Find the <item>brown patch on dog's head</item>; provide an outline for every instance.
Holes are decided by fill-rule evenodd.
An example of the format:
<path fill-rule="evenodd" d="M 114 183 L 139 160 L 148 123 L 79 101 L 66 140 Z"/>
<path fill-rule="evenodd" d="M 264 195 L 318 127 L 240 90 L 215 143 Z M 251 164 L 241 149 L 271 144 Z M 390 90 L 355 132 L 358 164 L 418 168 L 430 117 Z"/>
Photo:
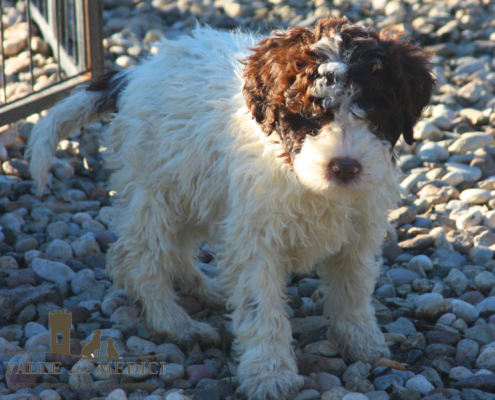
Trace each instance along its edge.
<path fill-rule="evenodd" d="M 245 83 L 243 93 L 248 107 L 253 117 L 267 135 L 276 132 L 289 160 L 298 152 L 306 135 L 316 135 L 322 126 L 331 122 L 337 109 L 328 106 L 324 99 L 314 96 L 312 89 L 317 79 L 322 76 L 318 71 L 321 65 L 332 60 L 332 48 L 322 51 L 325 39 L 333 40 L 337 34 L 342 39 L 334 56 L 347 66 L 346 73 L 338 76 L 325 72 L 325 77 L 330 83 L 341 79 L 342 87 L 355 93 L 353 103 L 366 112 L 366 118 L 375 134 L 394 146 L 402 133 L 407 143 L 413 143 L 412 131 L 424 108 L 428 105 L 434 83 L 428 64 L 430 55 L 407 41 L 403 35 L 386 31 L 378 33 L 350 23 L 346 18 L 338 19 L 321 19 L 312 30 L 298 27 L 275 33 L 271 37 L 261 40 L 253 49 L 253 54 L 244 61 L 244 73 Z"/>

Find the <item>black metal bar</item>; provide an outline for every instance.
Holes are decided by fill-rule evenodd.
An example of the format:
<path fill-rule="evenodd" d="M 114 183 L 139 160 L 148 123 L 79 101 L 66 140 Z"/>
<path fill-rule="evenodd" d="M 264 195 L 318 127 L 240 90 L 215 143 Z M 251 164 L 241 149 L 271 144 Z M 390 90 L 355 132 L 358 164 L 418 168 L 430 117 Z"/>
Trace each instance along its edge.
<path fill-rule="evenodd" d="M 62 20 L 61 22 L 62 14 L 60 8 L 60 4 L 61 4 L 60 0 L 54 0 L 55 2 L 55 7 L 56 13 L 55 11 L 56 19 L 56 28 L 57 50 L 57 62 L 58 68 L 57 75 L 59 83 L 62 79 L 61 76 L 62 71 L 60 58 L 61 50 L 61 32 Z"/>
<path fill-rule="evenodd" d="M 71 0 L 72 6 L 72 45 L 74 60 L 76 65 L 80 64 L 79 63 L 78 44 L 77 39 L 78 41 L 77 34 L 77 28 L 76 7 L 76 2 L 75 0 Z"/>
<path fill-rule="evenodd" d="M 2 20 L 3 14 L 3 7 L 2 0 L 0 0 L 0 39 L 1 43 L 0 48 L 0 52 L 2 64 L 2 87 L 4 95 L 4 103 L 7 103 L 6 76 L 5 73 L 5 62 L 6 58 L 4 48 L 4 31 L 3 18 Z"/>
<path fill-rule="evenodd" d="M 104 65 L 103 36 L 103 0 L 86 0 L 86 5 L 88 26 L 87 35 L 89 48 L 88 50 L 90 58 L 90 66 L 93 79 L 97 78 L 104 74 Z"/>
<path fill-rule="evenodd" d="M 34 68 L 33 64 L 32 43 L 32 28 L 30 11 L 31 1 L 27 0 L 26 12 L 28 27 L 28 45 L 30 64 L 30 77 L 31 91 L 34 91 Z"/>
<path fill-rule="evenodd" d="M 68 0 L 62 2 L 63 12 L 63 16 L 64 16 L 63 20 L 64 24 L 63 37 L 64 35 L 65 48 L 66 52 L 70 55 L 69 38 L 69 16 L 68 11 L 69 7 Z"/>

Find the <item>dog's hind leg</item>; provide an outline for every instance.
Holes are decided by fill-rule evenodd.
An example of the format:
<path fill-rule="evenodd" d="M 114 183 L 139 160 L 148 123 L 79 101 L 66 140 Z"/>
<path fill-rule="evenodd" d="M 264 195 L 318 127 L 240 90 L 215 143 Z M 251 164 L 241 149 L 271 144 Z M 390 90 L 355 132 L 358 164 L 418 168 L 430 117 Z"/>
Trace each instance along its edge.
<path fill-rule="evenodd" d="M 204 341 L 215 342 L 219 339 L 218 333 L 208 324 L 194 320 L 176 303 L 177 296 L 173 288 L 174 275 L 179 273 L 181 258 L 181 250 L 177 241 L 178 234 L 184 224 L 185 216 L 180 210 L 172 206 L 180 204 L 174 196 L 174 192 L 141 185 L 134 182 L 126 193 L 115 228 L 120 237 L 110 249 L 108 255 L 108 273 L 117 285 L 122 286 L 130 297 L 140 301 L 144 308 L 148 325 L 156 331 L 166 333 L 175 340 L 186 341 L 197 335 Z"/>
<path fill-rule="evenodd" d="M 218 283 L 216 279 L 211 279 L 202 273 L 194 263 L 194 253 L 197 248 L 197 241 L 206 238 L 202 231 L 192 226 L 187 226 L 181 233 L 179 237 L 179 246 L 182 250 L 180 253 L 179 267 L 180 271 L 174 276 L 174 284 L 180 293 L 190 295 L 195 297 L 203 304 L 207 307 L 213 309 L 218 309 L 224 307 L 224 299 Z"/>

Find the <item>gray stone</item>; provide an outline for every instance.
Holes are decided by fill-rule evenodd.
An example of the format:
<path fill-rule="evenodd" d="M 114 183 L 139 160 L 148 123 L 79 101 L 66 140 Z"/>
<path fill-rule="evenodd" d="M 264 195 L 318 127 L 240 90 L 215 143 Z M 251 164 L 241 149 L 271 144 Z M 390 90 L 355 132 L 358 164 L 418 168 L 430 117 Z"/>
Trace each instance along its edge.
<path fill-rule="evenodd" d="M 468 303 L 458 299 L 454 299 L 452 302 L 452 309 L 454 314 L 459 318 L 461 318 L 469 324 L 474 323 L 478 318 L 480 313 L 478 309 L 474 306 Z"/>
<path fill-rule="evenodd" d="M 48 236 L 51 240 L 56 239 L 63 239 L 67 236 L 68 232 L 68 227 L 66 223 L 62 221 L 58 221 L 52 223 L 48 225 L 46 230 Z"/>
<path fill-rule="evenodd" d="M 161 356 L 156 358 L 158 361 L 168 363 L 174 363 L 178 364 L 183 365 L 186 360 L 186 356 L 184 354 L 176 344 L 170 343 L 166 343 L 159 345 L 156 349 L 156 354 L 161 354 Z"/>
<path fill-rule="evenodd" d="M 416 332 L 416 329 L 413 323 L 409 320 L 405 318 L 401 317 L 400 316 L 397 320 L 384 326 L 385 331 L 391 333 L 399 333 L 405 336 L 407 336 L 411 334 L 412 333 Z"/>
<path fill-rule="evenodd" d="M 59 239 L 55 239 L 50 243 L 45 252 L 46 256 L 52 260 L 64 263 L 65 262 L 72 258 L 73 254 L 71 246 L 65 241 Z"/>
<path fill-rule="evenodd" d="M 32 266 L 34 272 L 42 278 L 49 281 L 55 282 L 60 280 L 68 282 L 72 280 L 75 276 L 75 274 L 69 267 L 64 264 L 39 258 L 33 259 Z"/>
<path fill-rule="evenodd" d="M 159 377 L 164 381 L 167 383 L 171 383 L 176 380 L 181 379 L 185 376 L 185 370 L 183 366 L 179 364 L 173 363 L 164 364 L 160 371 Z"/>
<path fill-rule="evenodd" d="M 468 284 L 468 280 L 466 276 L 462 272 L 457 269 L 452 269 L 444 280 L 445 283 L 450 286 L 457 296 L 461 295 L 466 289 Z"/>
<path fill-rule="evenodd" d="M 486 347 L 480 354 L 475 363 L 476 368 L 483 368 L 491 370 L 495 370 L 495 348 L 491 347 Z"/>
<path fill-rule="evenodd" d="M 31 237 L 27 237 L 16 242 L 15 247 L 15 251 L 18 253 L 24 253 L 38 248 L 38 242 L 35 238 Z"/>
<path fill-rule="evenodd" d="M 479 312 L 481 316 L 486 317 L 495 314 L 495 296 L 490 296 L 492 297 L 488 297 L 477 304 L 476 307 Z"/>
<path fill-rule="evenodd" d="M 458 381 L 472 377 L 474 374 L 468 369 L 462 366 L 461 366 L 450 369 L 449 378 L 454 381 Z"/>
<path fill-rule="evenodd" d="M 82 237 L 72 243 L 72 248 L 74 252 L 75 257 L 80 258 L 78 259 L 83 259 L 93 254 L 99 253 L 101 252 L 100 248 L 98 244 L 92 237 L 86 236 L 87 237 Z"/>
<path fill-rule="evenodd" d="M 492 272 L 484 271 L 478 274 L 474 277 L 474 282 L 478 288 L 482 291 L 489 292 L 495 285 L 495 277 Z M 484 265 L 492 257 L 488 258 L 488 252 L 484 258 L 485 262 L 484 263 L 472 262 L 478 265 Z M 491 249 L 486 249 L 488 250 L 492 253 Z M 485 249 L 487 248 L 478 248 L 481 249 Z"/>
<path fill-rule="evenodd" d="M 345 383 L 349 382 L 353 379 L 357 377 L 360 378 L 364 378 L 364 379 L 368 377 L 371 370 L 371 365 L 365 363 L 361 361 L 359 361 L 349 366 L 345 372 L 342 377 L 342 381 Z"/>
<path fill-rule="evenodd" d="M 385 390 L 391 386 L 394 385 L 398 385 L 402 386 L 403 385 L 403 381 L 402 380 L 399 376 L 390 374 L 391 375 L 386 375 L 378 377 L 379 378 L 374 379 L 373 384 L 376 390 Z"/>
<path fill-rule="evenodd" d="M 457 346 L 457 350 L 455 358 L 455 361 L 459 364 L 466 367 L 471 368 L 477 357 L 479 349 L 479 345 L 476 341 L 469 339 L 462 339 Z"/>
<path fill-rule="evenodd" d="M 93 287 L 96 283 L 95 275 L 93 271 L 87 268 L 76 273 L 75 277 L 72 280 L 70 286 L 73 293 L 77 295 L 82 293 Z"/>
<path fill-rule="evenodd" d="M 324 393 L 334 388 L 343 386 L 340 380 L 337 376 L 324 372 L 318 372 L 316 375 L 316 382 L 318 385 L 322 393 Z"/>
<path fill-rule="evenodd" d="M 316 400 L 320 399 L 320 392 L 314 389 L 307 389 L 298 393 L 294 398 L 294 400 Z"/>
<path fill-rule="evenodd" d="M 396 268 L 388 271 L 386 275 L 391 279 L 395 286 L 399 286 L 405 284 L 410 284 L 416 279 L 420 278 L 419 274 L 415 272 L 408 270 L 404 268 Z"/>
<path fill-rule="evenodd" d="M 418 307 L 416 311 L 416 315 L 421 318 L 424 318 L 431 321 L 436 321 L 440 316 L 444 314 L 452 311 L 452 306 L 450 302 L 446 300 L 442 299 L 432 299 L 422 304 Z"/>

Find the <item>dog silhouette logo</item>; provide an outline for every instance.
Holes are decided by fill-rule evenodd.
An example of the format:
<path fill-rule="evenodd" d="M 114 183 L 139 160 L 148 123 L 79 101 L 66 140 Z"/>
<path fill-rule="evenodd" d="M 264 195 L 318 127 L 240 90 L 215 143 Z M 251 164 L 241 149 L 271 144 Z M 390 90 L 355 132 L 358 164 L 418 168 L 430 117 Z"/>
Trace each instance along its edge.
<path fill-rule="evenodd" d="M 28 353 L 48 353 L 57 354 L 81 358 L 100 360 L 119 360 L 124 361 L 138 359 L 155 359 L 163 355 L 161 354 L 131 356 L 126 358 L 120 357 L 119 353 L 116 347 L 114 338 L 107 338 L 102 347 L 102 337 L 105 333 L 100 329 L 94 330 L 90 341 L 82 347 L 81 354 L 72 354 L 70 351 L 70 346 L 72 322 L 72 312 L 64 310 L 49 311 L 49 319 L 48 323 L 50 331 L 50 351 L 38 350 L 21 351 L 5 353 L 6 355 Z"/>
<path fill-rule="evenodd" d="M 101 337 L 102 331 L 98 329 L 93 331 L 93 337 L 89 343 L 88 343 L 82 348 L 81 355 L 84 358 L 96 358 L 101 356 L 100 352 L 101 344 Z"/>
<path fill-rule="evenodd" d="M 72 322 L 72 313 L 65 311 L 55 311 L 49 313 L 50 343 L 50 349 L 51 353 L 74 356 L 70 352 L 70 333 Z M 119 354 L 115 347 L 113 338 L 108 338 L 106 341 L 106 349 L 107 357 L 102 357 L 101 348 L 101 342 L 102 330 L 96 328 L 93 332 L 92 340 L 82 348 L 80 356 L 82 358 L 96 358 L 101 359 L 105 358 L 110 359 L 120 359 Z"/>

